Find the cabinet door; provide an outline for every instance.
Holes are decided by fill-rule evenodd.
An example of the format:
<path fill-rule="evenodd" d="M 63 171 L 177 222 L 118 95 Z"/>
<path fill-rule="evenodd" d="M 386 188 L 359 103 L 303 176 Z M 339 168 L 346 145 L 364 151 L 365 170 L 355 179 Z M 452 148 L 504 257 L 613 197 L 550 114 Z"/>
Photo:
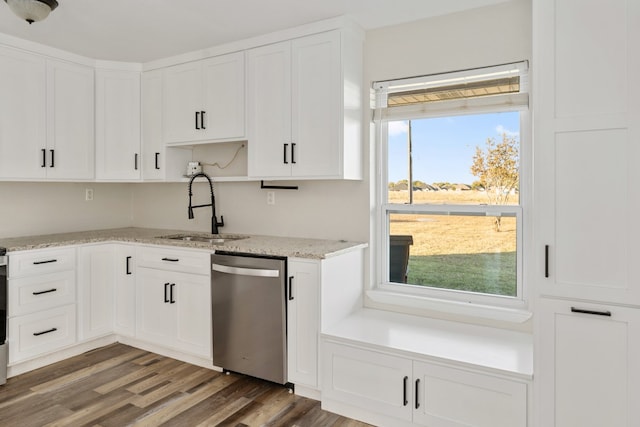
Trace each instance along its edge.
<path fill-rule="evenodd" d="M 292 140 L 293 146 L 291 155 L 293 164 L 292 171 L 293 176 L 312 177 L 338 177 L 341 172 L 340 166 L 343 160 L 341 151 L 342 143 L 343 106 L 342 101 L 340 38 L 340 31 L 335 31 L 297 39 L 292 42 Z"/>
<path fill-rule="evenodd" d="M 534 3 L 534 34 L 536 74 L 534 106 L 535 112 L 535 193 L 536 249 L 539 262 L 536 267 L 541 294 L 628 304 L 640 304 L 640 275 L 636 263 L 640 256 L 640 226 L 634 214 L 640 206 L 640 168 L 635 164 L 640 154 L 640 82 L 634 77 L 640 64 L 640 2 L 624 0 L 596 0 L 585 2 L 578 0 L 545 0 Z"/>
<path fill-rule="evenodd" d="M 283 42 L 254 49 L 247 51 L 248 154 L 248 174 L 253 177 L 289 177 L 291 173 L 291 146 L 292 142 L 291 129 L 291 42 Z"/>
<path fill-rule="evenodd" d="M 171 279 L 169 272 L 144 268 L 136 268 L 136 337 L 163 346 L 172 346 L 176 336 L 176 318 L 177 309 L 175 303 L 171 305 L 170 290 Z"/>
<path fill-rule="evenodd" d="M 191 62 L 164 69 L 163 116 L 163 134 L 165 143 L 176 143 L 194 141 L 198 139 L 201 125 L 200 111 L 202 110 L 202 74 L 200 62 Z"/>
<path fill-rule="evenodd" d="M 202 62 L 203 89 L 204 99 L 202 109 L 205 115 L 202 120 L 204 127 L 202 134 L 198 139 L 215 140 L 239 140 L 245 138 L 245 76 L 244 51 L 232 54 L 211 58 Z"/>
<path fill-rule="evenodd" d="M 212 355 L 212 329 L 211 306 L 211 284 L 209 276 L 203 276 L 190 274 L 174 273 L 171 284 L 174 284 L 173 296 L 177 309 L 176 340 L 170 344 L 180 350 L 196 355 L 211 359 Z"/>
<path fill-rule="evenodd" d="M 46 67 L 45 60 L 41 57 L 8 48 L 0 47 L 0 104 L 0 177 L 12 179 L 35 178 L 44 178 L 45 170 L 42 150 L 46 149 Z"/>
<path fill-rule="evenodd" d="M 114 284 L 116 278 L 114 272 L 114 246 L 110 244 L 87 246 L 78 249 L 78 300 L 79 322 L 79 339 L 84 340 L 112 333 L 114 316 Z"/>
<path fill-rule="evenodd" d="M 640 313 L 638 309 L 564 301 L 542 299 L 535 314 L 538 320 L 539 364 L 536 368 L 539 401 L 537 407 L 538 425 L 553 427 L 592 427 L 607 426 L 630 427 L 640 425 L 640 415 L 636 405 L 640 398 L 640 346 Z"/>
<path fill-rule="evenodd" d="M 331 342 L 324 342 L 322 350 L 323 354 L 322 386 L 323 400 L 328 399 L 350 405 L 385 416 L 400 420 L 411 421 L 412 417 L 413 400 L 412 361 L 408 359 L 356 348 Z"/>
<path fill-rule="evenodd" d="M 141 167 L 140 162 L 140 72 L 98 70 L 96 74 L 96 178 L 107 180 L 136 180 L 140 178 Z"/>
<path fill-rule="evenodd" d="M 115 304 L 114 317 L 114 332 L 119 335 L 134 336 L 135 332 L 136 306 L 135 308 L 136 297 L 135 292 L 136 288 L 135 277 L 135 247 L 127 245 L 115 245 L 114 269 L 116 278 L 114 288 L 114 300 Z"/>
<path fill-rule="evenodd" d="M 141 79 L 142 101 L 141 105 L 142 123 L 142 176 L 144 180 L 160 180 L 165 178 L 165 154 L 164 143 L 162 137 L 162 110 L 163 100 L 162 91 L 163 75 L 162 70 L 155 70 L 143 73 Z"/>
<path fill-rule="evenodd" d="M 519 382 L 442 366 L 418 362 L 414 362 L 413 378 L 414 398 L 412 404 L 414 408 L 413 422 L 417 424 L 433 427 L 527 427 L 527 384 Z"/>
<path fill-rule="evenodd" d="M 312 262 L 289 259 L 288 264 L 289 285 L 288 290 L 287 318 L 288 332 L 287 336 L 288 380 L 290 382 L 315 388 L 318 384 L 318 366 L 319 298 L 319 267 L 317 262 Z"/>
<path fill-rule="evenodd" d="M 94 126 L 94 72 L 92 68 L 77 65 L 65 62 L 48 61 L 47 67 L 48 93 L 48 134 L 47 138 L 48 146 L 46 169 L 47 178 L 62 179 L 94 179 L 94 149 L 95 145 Z"/>

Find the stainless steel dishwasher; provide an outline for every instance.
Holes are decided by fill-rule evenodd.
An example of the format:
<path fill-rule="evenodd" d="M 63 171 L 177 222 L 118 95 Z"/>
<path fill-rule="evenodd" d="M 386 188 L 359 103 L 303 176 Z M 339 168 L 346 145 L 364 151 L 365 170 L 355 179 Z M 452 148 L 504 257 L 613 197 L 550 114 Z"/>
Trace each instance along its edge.
<path fill-rule="evenodd" d="M 245 374 L 281 384 L 287 383 L 286 330 L 286 258 L 262 257 L 251 255 L 221 252 L 216 252 L 212 257 L 212 286 L 213 364 L 226 370 Z"/>

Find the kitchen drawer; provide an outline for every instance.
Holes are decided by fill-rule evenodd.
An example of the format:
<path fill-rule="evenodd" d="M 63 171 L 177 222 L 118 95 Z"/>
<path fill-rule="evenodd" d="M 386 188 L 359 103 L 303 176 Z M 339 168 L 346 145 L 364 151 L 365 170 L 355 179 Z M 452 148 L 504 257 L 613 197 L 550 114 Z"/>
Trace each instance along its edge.
<path fill-rule="evenodd" d="M 9 278 L 21 277 L 23 276 L 44 274 L 68 270 L 75 270 L 76 262 L 75 248 L 71 247 L 61 248 L 41 250 L 36 250 L 15 254 L 9 254 L 9 269 L 8 274 Z"/>
<path fill-rule="evenodd" d="M 8 280 L 8 316 L 12 317 L 69 304 L 75 303 L 75 271 L 65 271 L 43 275 L 22 277 Z"/>
<path fill-rule="evenodd" d="M 207 252 L 191 251 L 183 250 L 167 247 L 137 247 L 137 265 L 143 267 L 195 274 L 209 275 L 211 266 L 211 254 Z"/>
<path fill-rule="evenodd" d="M 74 303 L 65 306 L 26 315 L 14 317 L 9 319 L 8 341 L 9 345 L 9 365 L 26 359 L 45 354 L 76 343 L 76 307 Z"/>

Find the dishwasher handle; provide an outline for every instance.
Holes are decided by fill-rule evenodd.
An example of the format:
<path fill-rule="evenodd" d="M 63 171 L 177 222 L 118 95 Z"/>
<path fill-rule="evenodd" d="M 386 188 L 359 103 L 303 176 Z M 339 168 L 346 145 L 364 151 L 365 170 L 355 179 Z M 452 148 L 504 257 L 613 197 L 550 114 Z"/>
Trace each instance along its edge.
<path fill-rule="evenodd" d="M 213 263 L 211 270 L 229 274 L 250 276 L 261 277 L 279 277 L 281 271 L 270 269 L 258 269 L 242 267 L 237 267 L 217 264 Z"/>

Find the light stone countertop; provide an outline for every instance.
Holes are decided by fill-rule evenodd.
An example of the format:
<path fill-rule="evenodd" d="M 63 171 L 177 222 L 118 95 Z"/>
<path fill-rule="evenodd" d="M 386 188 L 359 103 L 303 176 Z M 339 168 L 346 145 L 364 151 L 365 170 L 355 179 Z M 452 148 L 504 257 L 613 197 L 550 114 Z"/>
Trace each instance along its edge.
<path fill-rule="evenodd" d="M 265 255 L 317 259 L 323 259 L 361 248 L 367 247 L 366 243 L 341 240 L 330 240 L 253 235 L 221 234 L 221 237 L 241 238 L 220 243 L 166 239 L 161 237 L 180 235 L 185 235 L 207 237 L 213 237 L 207 233 L 176 230 L 139 228 L 125 228 L 87 231 L 45 235 L 8 238 L 0 238 L 0 247 L 6 248 L 8 253 L 12 252 L 64 246 L 105 242 L 109 241 L 171 246 L 206 250 L 210 251 L 219 250 L 260 255 Z"/>

